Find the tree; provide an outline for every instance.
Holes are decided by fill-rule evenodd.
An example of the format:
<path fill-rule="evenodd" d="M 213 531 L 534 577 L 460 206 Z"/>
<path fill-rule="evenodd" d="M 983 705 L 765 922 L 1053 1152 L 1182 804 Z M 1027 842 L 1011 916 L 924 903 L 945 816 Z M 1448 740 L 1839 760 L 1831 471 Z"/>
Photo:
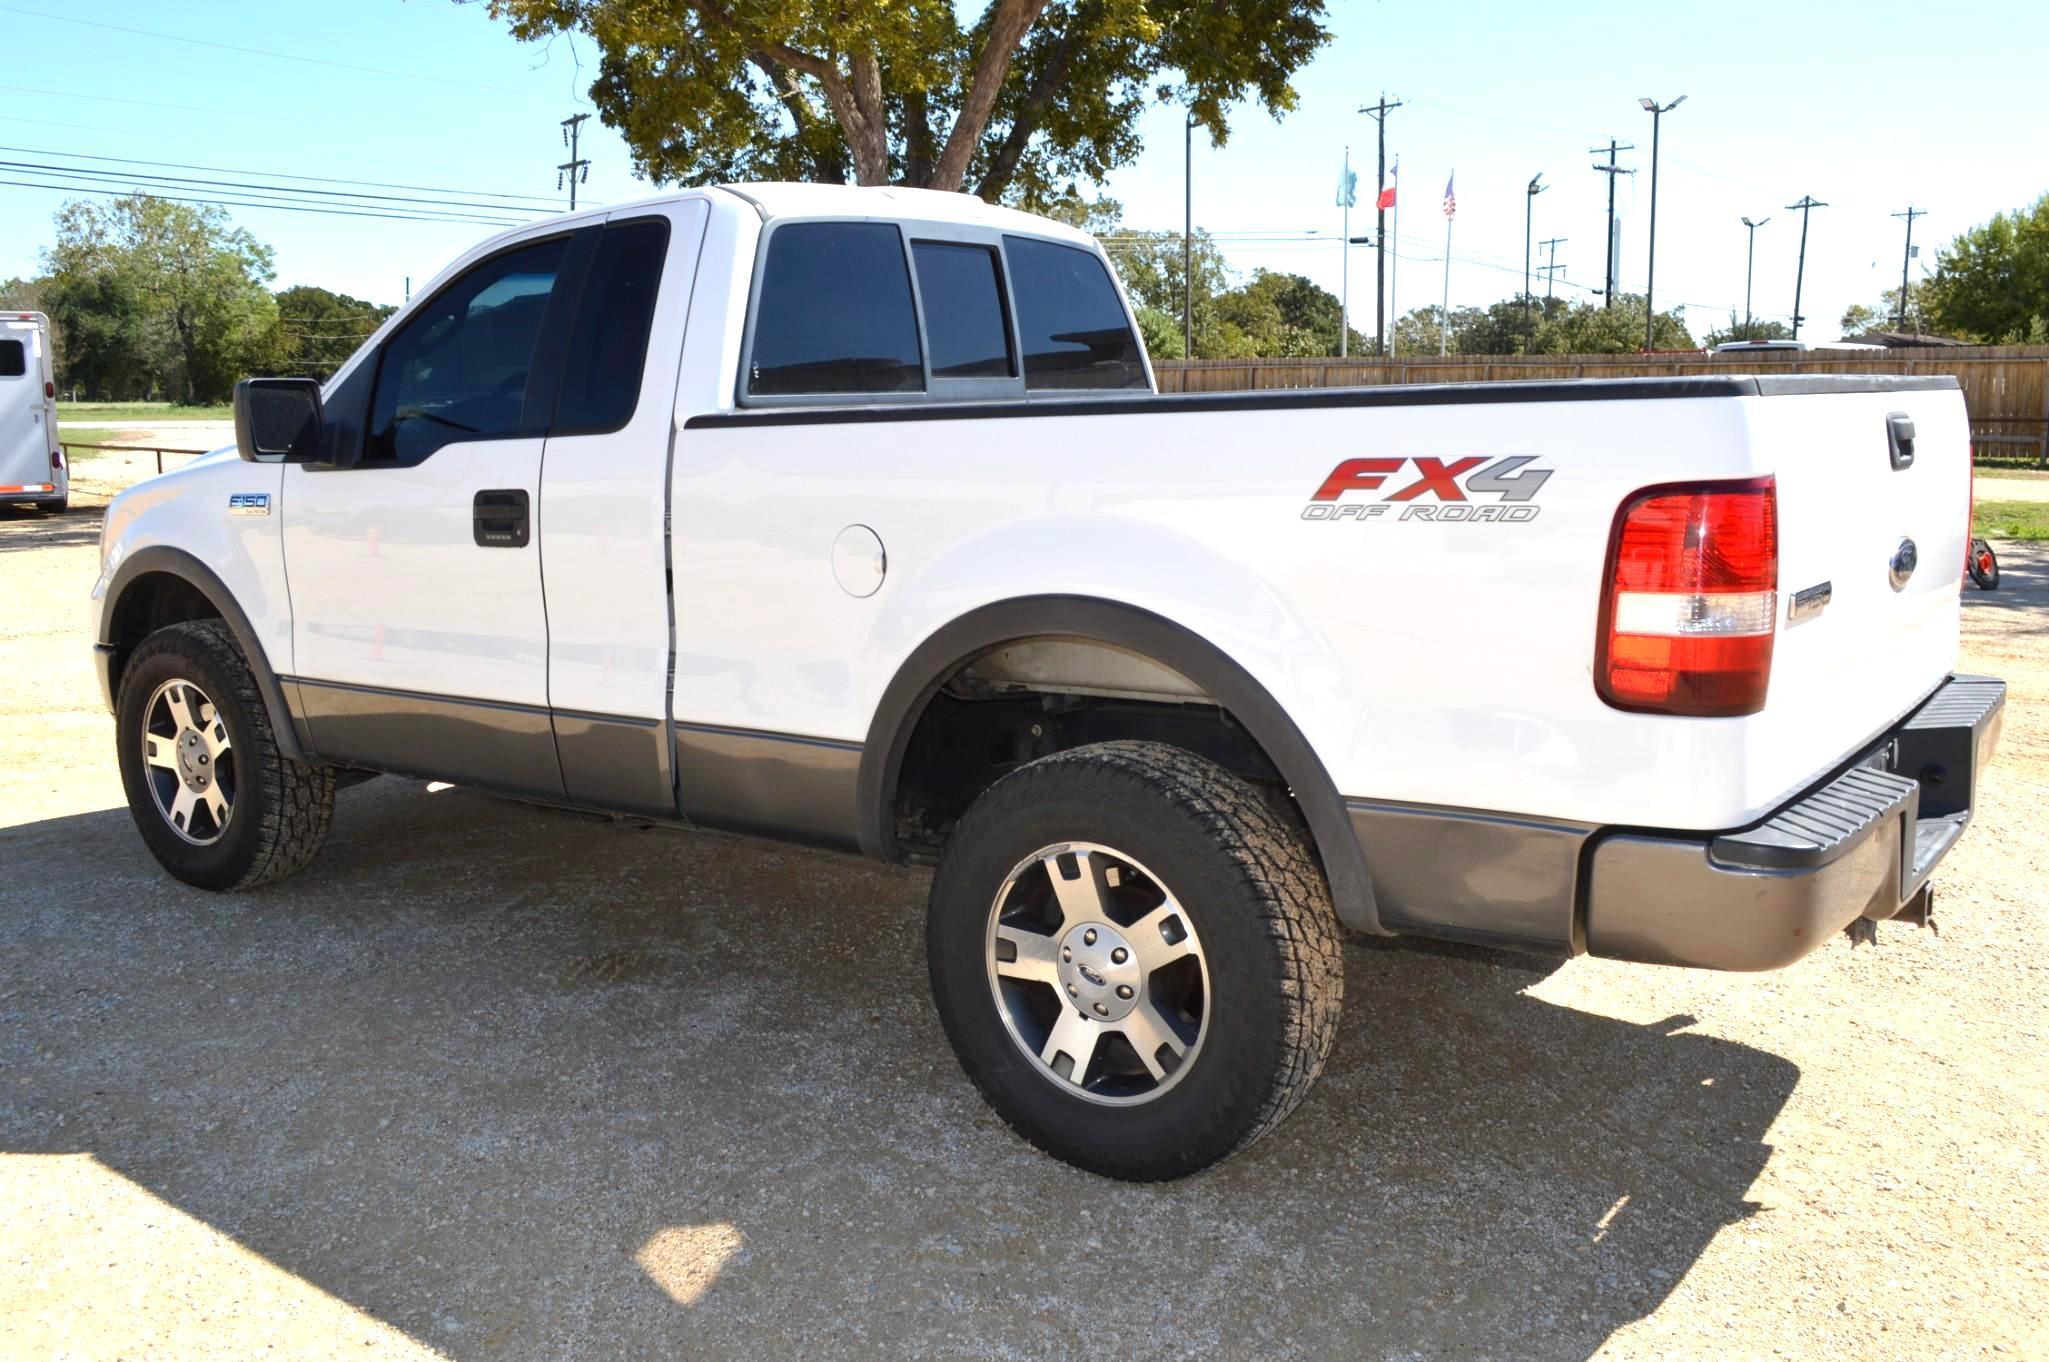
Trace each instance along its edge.
<path fill-rule="evenodd" d="M 278 372 L 314 377 L 325 382 L 381 324 L 397 310 L 393 305 L 381 305 L 313 286 L 295 286 L 276 293 L 278 313 Z"/>
<path fill-rule="evenodd" d="M 149 301 L 127 273 L 113 270 L 53 275 L 44 291 L 46 309 L 58 334 L 55 348 L 59 383 L 68 390 L 81 390 L 90 397 L 119 400 L 149 396 L 155 382 Z"/>
<path fill-rule="evenodd" d="M 1254 97 L 1277 117 L 1296 103 L 1289 79 L 1327 40 L 1322 0 L 990 0 L 970 25 L 950 0 L 490 0 L 489 11 L 523 41 L 571 31 L 589 36 L 601 54 L 592 96 L 602 119 L 625 136 L 638 170 L 659 182 L 797 179 L 957 190 L 971 185 L 983 199 L 1041 206 L 1076 178 L 1097 179 L 1138 154 L 1137 118 L 1152 98 L 1186 106 L 1218 145 L 1227 140 L 1229 106 Z"/>
<path fill-rule="evenodd" d="M 1937 275 L 1917 285 L 1909 298 L 1923 301 L 1929 325 L 1940 333 L 1996 344 L 2049 342 L 2049 193 L 2027 208 L 1998 216 L 1964 233 L 1939 252 Z"/>
<path fill-rule="evenodd" d="M 74 200 L 58 209 L 56 243 L 47 253 L 52 281 L 79 305 L 120 326 L 120 351 L 187 402 L 224 399 L 243 372 L 274 365 L 277 307 L 266 286 L 273 273 L 271 250 L 231 223 L 222 209 L 181 204 L 137 194 L 105 204 Z M 128 323 L 132 300 L 140 299 L 146 323 L 138 352 Z"/>
<path fill-rule="evenodd" d="M 1709 348 L 1726 343 L 1753 340 L 1759 341 L 1789 339 L 1790 331 L 1786 324 L 1774 319 L 1758 319 L 1753 316 L 1748 327 L 1732 309 L 1730 314 L 1728 328 L 1710 330 L 1702 344 Z M 1846 335 L 1850 329 L 1850 314 L 1862 310 L 1853 306 L 1845 315 L 1843 324 Z"/>

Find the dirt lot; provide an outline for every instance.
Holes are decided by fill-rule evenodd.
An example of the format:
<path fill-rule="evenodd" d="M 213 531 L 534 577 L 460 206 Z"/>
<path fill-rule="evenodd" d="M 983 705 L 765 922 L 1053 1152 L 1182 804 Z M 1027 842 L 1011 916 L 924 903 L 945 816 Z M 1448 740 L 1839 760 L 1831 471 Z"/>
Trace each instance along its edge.
<path fill-rule="evenodd" d="M 327 855 L 298 880 L 243 897 L 204 896 L 160 875 L 129 825 L 89 667 L 85 595 L 94 572 L 96 497 L 121 470 L 85 465 L 70 518 L 0 517 L 0 1357 L 617 1357 L 622 1356 L 1628 1358 L 2049 1356 L 2049 836 L 2049 554 L 2004 545 L 2005 588 L 1966 596 L 1966 663 L 2012 683 L 2005 739 L 1978 822 L 1943 874 L 1941 936 L 1888 927 L 1877 950 L 1837 941 L 1790 971 L 1753 978 L 1358 944 L 1348 950 L 1348 1015 L 1331 1068 L 1301 1113 L 1244 1158 L 1178 1186 L 1115 1186 L 1042 1159 L 999 1127 L 957 1071 L 924 993 L 922 874 L 706 835 L 637 830 L 384 778 L 345 793 Z"/>

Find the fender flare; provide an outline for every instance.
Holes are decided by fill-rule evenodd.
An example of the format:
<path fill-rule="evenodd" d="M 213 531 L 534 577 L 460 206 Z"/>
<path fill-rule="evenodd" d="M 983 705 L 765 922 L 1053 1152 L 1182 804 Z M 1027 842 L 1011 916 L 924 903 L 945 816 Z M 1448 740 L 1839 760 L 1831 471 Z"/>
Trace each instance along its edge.
<path fill-rule="evenodd" d="M 1134 650 L 1177 671 L 1204 689 L 1252 736 L 1285 779 L 1308 822 L 1340 919 L 1356 929 L 1383 933 L 1366 860 L 1344 802 L 1324 766 L 1287 712 L 1241 665 L 1207 639 L 1157 614 L 1118 602 L 1082 596 L 1056 595 L 1013 599 L 980 607 L 938 629 L 907 656 L 877 705 L 863 748 L 856 789 L 857 828 L 863 853 L 881 860 L 898 859 L 892 817 L 899 776 L 912 734 L 935 694 L 962 666 L 994 648 L 1029 637 L 1068 636 Z"/>
<path fill-rule="evenodd" d="M 292 760 L 305 763 L 310 759 L 300 740 L 300 731 L 281 684 L 258 641 L 256 630 L 233 594 L 216 573 L 190 552 L 164 545 L 151 545 L 134 551 L 124 559 L 108 585 L 98 623 L 97 646 L 103 658 L 102 666 L 111 669 L 115 639 L 111 636 L 125 593 L 143 576 L 162 574 L 181 579 L 205 597 L 230 629 L 254 676 L 280 753 Z M 119 696 L 110 671 L 105 672 L 110 707 Z"/>

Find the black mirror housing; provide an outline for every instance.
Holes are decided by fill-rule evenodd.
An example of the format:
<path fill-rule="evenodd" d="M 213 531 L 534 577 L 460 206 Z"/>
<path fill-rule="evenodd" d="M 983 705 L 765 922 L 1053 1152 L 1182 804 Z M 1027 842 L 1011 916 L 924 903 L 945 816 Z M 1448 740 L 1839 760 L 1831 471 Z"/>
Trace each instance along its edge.
<path fill-rule="evenodd" d="M 237 446 L 242 460 L 254 462 L 319 462 L 326 456 L 321 385 L 308 377 L 247 378 L 237 383 L 233 397 L 233 412 Z"/>

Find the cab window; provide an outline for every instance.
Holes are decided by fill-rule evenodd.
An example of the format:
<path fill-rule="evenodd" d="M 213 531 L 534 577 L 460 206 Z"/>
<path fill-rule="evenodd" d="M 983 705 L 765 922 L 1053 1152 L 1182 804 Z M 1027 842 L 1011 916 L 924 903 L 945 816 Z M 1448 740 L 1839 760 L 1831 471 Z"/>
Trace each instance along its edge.
<path fill-rule="evenodd" d="M 370 460 L 413 462 L 452 442 L 515 436 L 524 432 L 523 412 L 538 339 L 564 251 L 564 239 L 558 238 L 514 249 L 480 263 L 443 290 L 389 340 L 380 357 L 366 452 Z"/>
<path fill-rule="evenodd" d="M 1026 385 L 1029 390 L 1137 389 L 1148 386 L 1141 352 L 1115 287 L 1099 258 L 1090 251 L 1033 238 L 1007 235 L 1005 246 L 1023 345 Z"/>
<path fill-rule="evenodd" d="M 917 319 L 901 234 L 893 224 L 856 222 L 800 222 L 779 226 L 770 237 L 758 292 L 746 386 L 749 396 L 916 393 L 925 388 Z"/>

